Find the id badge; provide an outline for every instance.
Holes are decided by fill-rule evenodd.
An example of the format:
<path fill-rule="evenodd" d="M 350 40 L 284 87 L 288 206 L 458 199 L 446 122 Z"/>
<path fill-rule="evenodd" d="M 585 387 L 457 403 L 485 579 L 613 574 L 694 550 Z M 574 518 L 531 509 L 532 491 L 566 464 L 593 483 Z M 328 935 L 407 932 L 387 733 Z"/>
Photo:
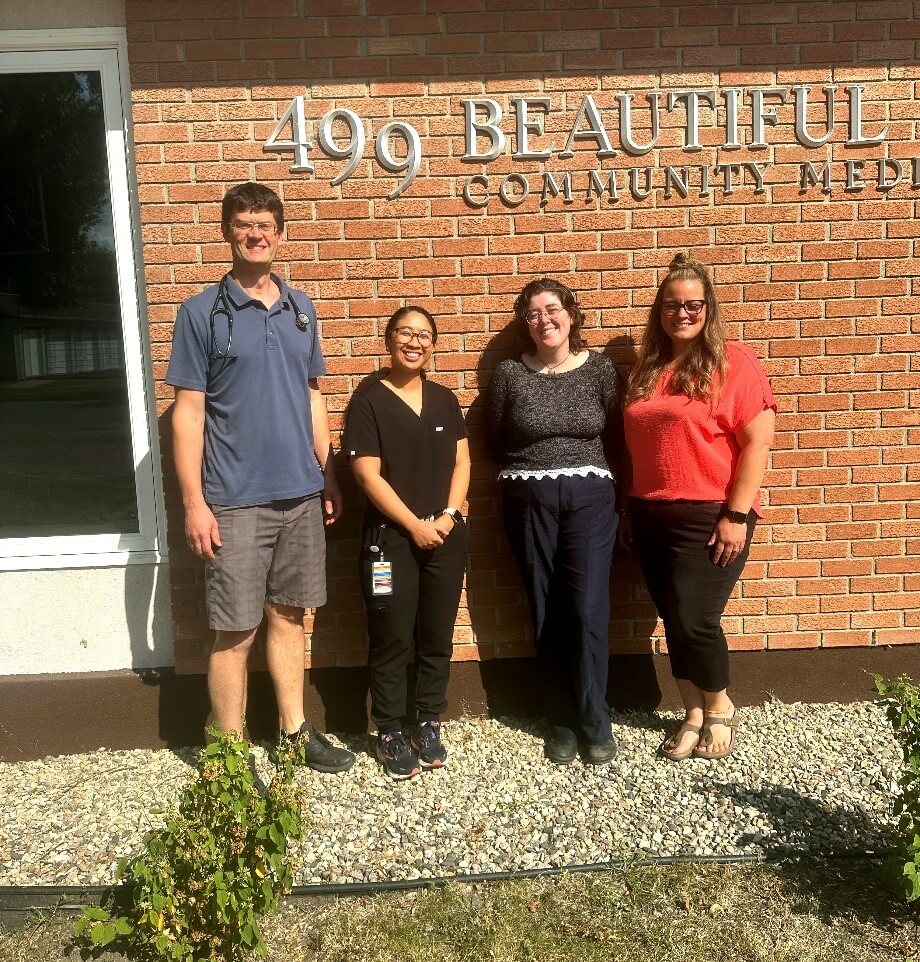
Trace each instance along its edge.
<path fill-rule="evenodd" d="M 382 561 L 375 561 L 371 563 L 371 594 L 374 596 L 381 596 L 392 595 L 393 591 L 392 570 L 392 562 L 384 560 Z"/>

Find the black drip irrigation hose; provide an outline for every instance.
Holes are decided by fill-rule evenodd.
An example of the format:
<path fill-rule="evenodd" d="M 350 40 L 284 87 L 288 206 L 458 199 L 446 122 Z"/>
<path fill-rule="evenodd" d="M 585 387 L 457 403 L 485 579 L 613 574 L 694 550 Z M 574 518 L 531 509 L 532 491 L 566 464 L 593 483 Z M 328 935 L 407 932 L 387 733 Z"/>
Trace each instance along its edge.
<path fill-rule="evenodd" d="M 724 864 L 771 863 L 791 859 L 828 860 L 874 860 L 886 858 L 897 853 L 893 848 L 876 851 L 859 849 L 819 852 L 794 849 L 778 849 L 773 851 L 753 854 L 655 856 L 637 859 L 494 872 L 422 877 L 413 879 L 344 883 L 323 883 L 293 886 L 287 898 L 296 900 L 313 897 L 373 895 L 391 892 L 401 892 L 441 887 L 451 884 L 479 884 L 514 881 L 567 874 L 583 874 L 622 870 L 627 867 L 645 868 L 681 864 Z M 118 886 L 40 886 L 0 886 L 0 913 L 28 913 L 51 909 L 67 912 L 77 912 L 87 905 L 97 905 Z"/>

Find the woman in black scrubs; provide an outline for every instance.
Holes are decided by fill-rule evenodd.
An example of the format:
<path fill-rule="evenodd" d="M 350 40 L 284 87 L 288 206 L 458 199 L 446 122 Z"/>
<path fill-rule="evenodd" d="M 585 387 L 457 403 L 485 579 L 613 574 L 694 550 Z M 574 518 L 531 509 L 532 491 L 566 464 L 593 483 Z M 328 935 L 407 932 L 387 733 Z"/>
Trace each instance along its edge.
<path fill-rule="evenodd" d="M 465 570 L 466 528 L 460 509 L 466 498 L 471 469 L 466 428 L 458 401 L 449 389 L 426 379 L 423 370 L 433 352 L 438 333 L 433 317 L 422 307 L 406 306 L 393 313 L 383 335 L 392 365 L 382 377 L 359 389 L 350 401 L 343 440 L 356 480 L 369 499 L 362 532 L 361 583 L 368 618 L 371 714 L 379 732 L 375 751 L 386 772 L 396 779 L 410 779 L 422 769 L 445 766 L 448 755 L 440 739 L 440 714 L 445 710 L 453 632 Z M 406 666 L 415 648 L 417 725 L 404 732 L 407 695 Z"/>

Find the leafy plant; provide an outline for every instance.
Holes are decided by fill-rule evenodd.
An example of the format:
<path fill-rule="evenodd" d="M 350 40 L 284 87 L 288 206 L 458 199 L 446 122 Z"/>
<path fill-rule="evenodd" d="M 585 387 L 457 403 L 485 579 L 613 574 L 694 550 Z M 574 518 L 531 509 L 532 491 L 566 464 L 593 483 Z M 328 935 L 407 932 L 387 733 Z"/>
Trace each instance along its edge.
<path fill-rule="evenodd" d="M 226 736 L 213 727 L 208 730 L 213 741 L 198 756 L 198 775 L 183 791 L 177 811 L 152 810 L 165 816 L 165 827 L 147 834 L 142 855 L 118 863 L 122 884 L 102 906 L 85 908 L 75 927 L 76 943 L 85 959 L 116 949 L 133 959 L 234 962 L 252 953 L 266 954 L 258 916 L 274 910 L 291 885 L 293 874 L 293 844 L 303 839 L 304 825 L 301 800 L 293 785 L 294 759 L 281 749 L 276 758 L 276 773 L 262 795 L 255 783 L 250 745 L 232 733 Z"/>
<path fill-rule="evenodd" d="M 903 883 L 907 900 L 912 901 L 920 898 L 920 688 L 904 675 L 892 682 L 874 674 L 875 686 L 903 750 L 904 766 L 898 780 L 899 794 L 895 801 L 894 811 L 899 820 L 899 827 L 904 839 Z"/>

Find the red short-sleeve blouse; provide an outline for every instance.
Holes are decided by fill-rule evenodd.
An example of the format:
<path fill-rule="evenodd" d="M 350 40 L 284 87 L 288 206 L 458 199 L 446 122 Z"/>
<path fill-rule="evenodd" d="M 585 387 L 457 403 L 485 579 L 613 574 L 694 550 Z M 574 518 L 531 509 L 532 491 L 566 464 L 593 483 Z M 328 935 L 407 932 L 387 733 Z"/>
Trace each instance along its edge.
<path fill-rule="evenodd" d="M 765 373 L 753 351 L 745 345 L 735 342 L 726 342 L 727 368 L 725 381 L 713 400 L 700 400 L 666 393 L 670 375 L 661 377 L 652 394 L 629 405 L 624 411 L 625 437 L 632 463 L 631 496 L 657 500 L 692 500 L 722 502 L 729 496 L 740 449 L 734 433 L 765 409 L 776 410 L 776 402 Z M 760 515 L 759 496 L 752 507 Z"/>

